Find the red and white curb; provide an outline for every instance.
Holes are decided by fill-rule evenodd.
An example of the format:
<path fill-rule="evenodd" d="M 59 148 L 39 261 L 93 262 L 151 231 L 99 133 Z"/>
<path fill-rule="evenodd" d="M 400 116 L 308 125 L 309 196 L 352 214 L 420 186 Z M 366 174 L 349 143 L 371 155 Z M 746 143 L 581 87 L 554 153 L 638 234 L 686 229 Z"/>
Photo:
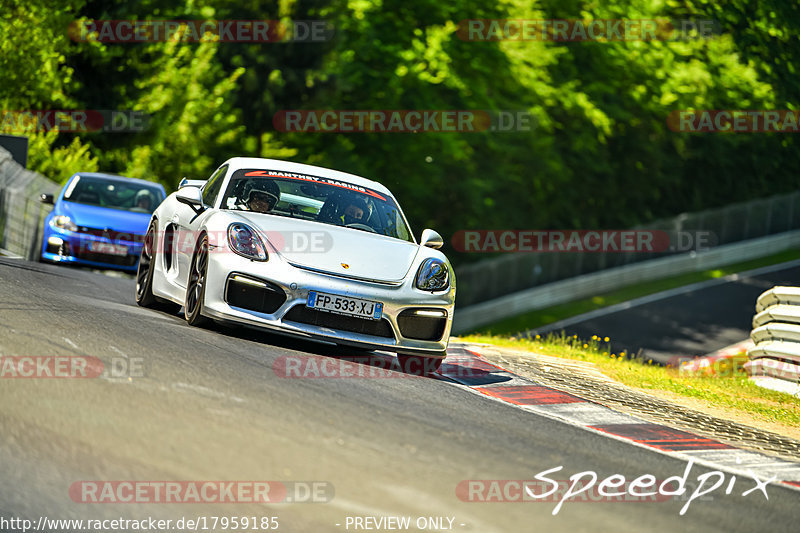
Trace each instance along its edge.
<path fill-rule="evenodd" d="M 662 425 L 648 422 L 638 418 L 537 383 L 531 379 L 521 377 L 485 360 L 475 351 L 459 346 L 450 346 L 446 359 L 439 371 L 442 376 L 473 392 L 507 404 L 599 434 L 664 454 L 731 473 L 747 475 L 749 469 L 763 478 L 771 478 L 783 485 L 800 491 L 800 463 L 782 460 L 757 452 L 740 449 L 719 441 Z"/>

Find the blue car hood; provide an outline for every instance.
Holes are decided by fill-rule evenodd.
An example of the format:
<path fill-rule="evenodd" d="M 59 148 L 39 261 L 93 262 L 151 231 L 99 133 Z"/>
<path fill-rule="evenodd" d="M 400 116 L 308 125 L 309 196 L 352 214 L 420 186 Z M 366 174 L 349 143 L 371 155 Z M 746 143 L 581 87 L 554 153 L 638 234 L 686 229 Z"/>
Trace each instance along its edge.
<path fill-rule="evenodd" d="M 57 214 L 67 215 L 76 225 L 93 228 L 106 229 L 141 234 L 146 232 L 151 217 L 150 213 L 140 213 L 91 205 L 62 201 L 58 205 Z"/>

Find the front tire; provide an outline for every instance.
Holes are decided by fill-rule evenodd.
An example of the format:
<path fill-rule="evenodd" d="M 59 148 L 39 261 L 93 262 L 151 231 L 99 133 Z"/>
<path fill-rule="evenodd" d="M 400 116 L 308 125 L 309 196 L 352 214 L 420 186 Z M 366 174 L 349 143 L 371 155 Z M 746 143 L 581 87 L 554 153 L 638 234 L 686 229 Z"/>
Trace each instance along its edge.
<path fill-rule="evenodd" d="M 409 374 L 422 376 L 435 373 L 441 366 L 443 362 L 443 359 L 437 359 L 413 355 L 397 354 L 398 360 L 402 371 Z"/>
<path fill-rule="evenodd" d="M 209 319 L 202 315 L 203 304 L 205 296 L 205 291 L 207 278 L 209 245 L 208 236 L 204 234 L 198 244 L 192 260 L 187 287 L 184 309 L 185 317 L 189 325 L 196 326 L 202 326 L 208 323 Z"/>
<path fill-rule="evenodd" d="M 137 270 L 136 297 L 136 302 L 139 306 L 175 313 L 179 310 L 180 306 L 170 301 L 159 298 L 154 295 L 152 291 L 152 287 L 154 272 L 156 229 L 156 222 L 154 219 L 149 227 L 144 240 Z"/>

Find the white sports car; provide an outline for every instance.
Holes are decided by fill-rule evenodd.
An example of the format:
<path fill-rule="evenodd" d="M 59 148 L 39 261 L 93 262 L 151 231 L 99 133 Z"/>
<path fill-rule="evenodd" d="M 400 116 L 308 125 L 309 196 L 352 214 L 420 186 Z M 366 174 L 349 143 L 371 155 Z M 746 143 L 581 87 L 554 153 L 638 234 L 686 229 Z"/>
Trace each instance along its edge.
<path fill-rule="evenodd" d="M 398 204 L 388 189 L 380 184 L 354 175 L 304 164 L 260 158 L 232 158 L 219 167 L 207 181 L 182 181 L 179 190 L 169 196 L 154 212 L 144 241 L 137 274 L 136 301 L 141 306 L 176 310 L 182 305 L 188 324 L 199 325 L 208 319 L 235 323 L 372 350 L 397 352 L 402 368 L 413 373 L 429 373 L 438 369 L 444 359 L 452 323 L 456 288 L 452 267 L 440 250 L 444 240 L 434 231 L 426 228 L 417 243 Z"/>

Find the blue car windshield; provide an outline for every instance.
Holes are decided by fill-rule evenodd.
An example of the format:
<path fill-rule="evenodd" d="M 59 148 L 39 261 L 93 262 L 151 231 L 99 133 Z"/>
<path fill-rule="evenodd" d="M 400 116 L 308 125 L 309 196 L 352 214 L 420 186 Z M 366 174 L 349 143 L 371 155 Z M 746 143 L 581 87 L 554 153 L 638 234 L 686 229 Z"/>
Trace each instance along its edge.
<path fill-rule="evenodd" d="M 107 179 L 91 176 L 76 176 L 69 184 L 64 195 L 64 201 L 129 211 L 151 214 L 163 199 L 162 191 L 157 187 L 146 184 Z"/>

